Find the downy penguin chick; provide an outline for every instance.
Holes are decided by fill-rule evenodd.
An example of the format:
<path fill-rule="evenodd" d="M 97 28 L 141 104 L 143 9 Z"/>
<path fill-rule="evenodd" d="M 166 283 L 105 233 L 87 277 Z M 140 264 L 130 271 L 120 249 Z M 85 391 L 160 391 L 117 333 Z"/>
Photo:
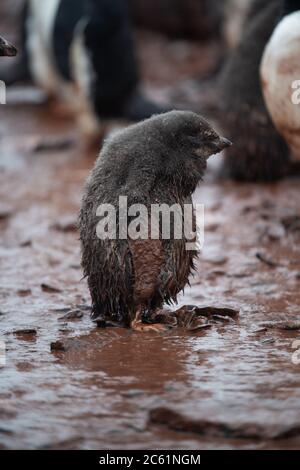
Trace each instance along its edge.
<path fill-rule="evenodd" d="M 139 90 L 139 78 L 127 2 L 122 0 L 26 0 L 24 20 L 25 27 L 22 41 L 25 45 L 25 53 L 22 58 L 26 58 L 31 77 L 48 95 L 65 100 L 74 109 L 83 133 L 92 136 L 99 134 L 99 125 L 102 120 L 114 118 L 132 121 L 139 121 L 162 111 L 159 107 L 145 98 Z M 19 76 L 20 67 L 17 67 L 16 80 Z"/>
<path fill-rule="evenodd" d="M 300 77 L 300 0 L 285 0 L 282 17 L 266 47 L 261 66 L 261 73 L 262 85 L 266 104 L 277 130 L 287 143 L 294 159 L 298 161 L 300 160 Z"/>
<path fill-rule="evenodd" d="M 142 321 L 149 318 L 165 303 L 176 302 L 177 295 L 185 288 L 194 265 L 196 250 L 186 251 L 186 236 L 181 234 L 181 240 L 171 236 L 165 239 L 161 235 L 155 239 L 149 235 L 153 228 L 151 216 L 152 205 L 160 205 L 165 204 L 170 207 L 177 203 L 182 211 L 184 204 L 192 204 L 191 196 L 204 175 L 208 157 L 219 152 L 232 144 L 227 139 L 221 138 L 211 126 L 201 117 L 195 113 L 184 111 L 172 111 L 141 122 L 115 134 L 105 144 L 85 187 L 79 221 L 80 235 L 82 247 L 82 267 L 89 286 L 92 302 L 92 319 L 103 324 L 114 322 L 128 326 L 140 331 L 151 329 L 157 330 L 164 329 L 163 325 L 147 325 Z M 109 207 L 116 208 L 116 219 L 115 226 L 119 228 L 121 224 L 121 210 L 118 205 L 121 197 L 127 197 L 128 217 L 125 228 L 128 229 L 132 214 L 130 208 L 137 204 L 147 208 L 139 227 L 147 231 L 145 239 L 124 235 L 117 233 L 115 239 L 100 237 L 97 228 L 100 218 L 99 207 Z"/>
<path fill-rule="evenodd" d="M 244 25 L 242 38 L 236 50 L 232 52 L 221 78 L 222 96 L 220 101 L 221 117 L 220 124 L 235 144 L 232 149 L 227 149 L 224 170 L 224 174 L 238 180 L 249 181 L 270 181 L 278 179 L 286 175 L 289 169 L 289 154 L 286 144 L 277 131 L 267 111 L 262 92 L 259 70 L 264 49 L 273 31 L 281 9 L 281 0 L 253 0 Z"/>

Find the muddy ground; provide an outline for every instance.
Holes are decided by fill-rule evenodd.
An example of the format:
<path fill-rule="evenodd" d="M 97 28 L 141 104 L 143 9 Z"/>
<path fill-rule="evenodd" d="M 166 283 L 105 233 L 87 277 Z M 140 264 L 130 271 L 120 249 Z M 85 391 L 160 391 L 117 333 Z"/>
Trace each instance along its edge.
<path fill-rule="evenodd" d="M 75 225 L 83 183 L 96 157 L 96 150 L 87 149 L 77 135 L 73 119 L 61 106 L 39 104 L 41 97 L 34 91 L 23 88 L 8 95 L 8 105 L 0 107 L 0 339 L 6 343 L 6 365 L 0 369 L 0 448 L 53 449 L 256 449 L 300 448 L 300 366 L 293 363 L 293 342 L 300 339 L 300 193 L 298 180 L 290 180 L 272 185 L 241 185 L 215 180 L 215 168 L 211 168 L 204 183 L 198 189 L 194 199 L 206 205 L 205 245 L 198 262 L 197 273 L 179 303 L 203 306 L 228 306 L 240 311 L 239 319 L 220 319 L 211 328 L 192 333 L 179 328 L 162 335 L 152 333 L 140 334 L 124 329 L 97 329 L 89 319 L 89 296 L 80 267 L 80 249 Z M 167 96 L 170 88 L 191 75 L 204 75 L 214 67 L 217 54 L 215 45 L 205 47 L 184 42 L 169 42 L 157 35 L 140 35 L 140 57 L 147 90 L 158 97 Z M 58 341 L 64 350 L 51 352 L 51 343 Z M 191 86 L 190 101 L 196 103 Z"/>

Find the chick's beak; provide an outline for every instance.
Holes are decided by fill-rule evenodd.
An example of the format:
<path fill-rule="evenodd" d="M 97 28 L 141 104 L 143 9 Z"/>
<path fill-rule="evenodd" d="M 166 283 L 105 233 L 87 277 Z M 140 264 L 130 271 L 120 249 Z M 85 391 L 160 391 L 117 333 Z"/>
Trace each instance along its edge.
<path fill-rule="evenodd" d="M 9 56 L 11 57 L 16 56 L 17 52 L 17 50 L 14 46 L 4 39 L 5 38 L 0 37 L 0 56 Z"/>
<path fill-rule="evenodd" d="M 222 137 L 220 137 L 220 138 L 213 142 L 214 148 L 215 146 L 216 151 L 220 152 L 226 148 L 227 148 L 233 145 L 231 141 L 226 138 Z"/>

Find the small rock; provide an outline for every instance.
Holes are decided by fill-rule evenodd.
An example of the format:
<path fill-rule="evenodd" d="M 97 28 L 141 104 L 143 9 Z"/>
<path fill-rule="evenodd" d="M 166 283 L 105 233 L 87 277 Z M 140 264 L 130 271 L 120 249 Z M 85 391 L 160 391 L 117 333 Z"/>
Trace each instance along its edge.
<path fill-rule="evenodd" d="M 275 343 L 275 339 L 271 338 L 267 338 L 261 341 L 263 344 L 271 344 Z"/>
<path fill-rule="evenodd" d="M 32 245 L 32 240 L 28 239 L 26 240 L 25 240 L 20 243 L 20 247 L 24 248 L 29 247 L 33 246 Z"/>
<path fill-rule="evenodd" d="M 214 265 L 218 265 L 220 266 L 226 264 L 228 261 L 228 257 L 216 254 L 217 255 L 208 255 L 203 257 L 202 259 L 203 261 Z"/>
<path fill-rule="evenodd" d="M 178 321 L 174 313 L 175 312 L 170 311 L 166 309 L 162 309 L 159 313 L 155 314 L 153 318 L 153 323 L 160 323 L 168 325 L 171 327 L 175 327 L 178 326 Z"/>
<path fill-rule="evenodd" d="M 70 307 L 63 307 L 59 308 L 52 309 L 49 311 L 56 313 L 66 313 L 70 311 Z"/>
<path fill-rule="evenodd" d="M 229 323 L 235 319 L 239 316 L 239 311 L 230 308 L 224 307 L 205 307 L 189 306 L 185 306 L 172 313 L 177 318 L 178 326 L 182 327 L 190 331 L 198 331 L 196 330 L 211 328 L 214 322 L 216 323 L 221 321 Z"/>
<path fill-rule="evenodd" d="M 83 311 L 78 309 L 72 309 L 74 310 L 69 310 L 65 315 L 59 318 L 60 321 L 65 321 L 76 320 L 81 319 L 84 315 Z"/>
<path fill-rule="evenodd" d="M 80 310 L 84 312 L 91 313 L 92 307 L 88 305 L 84 304 L 77 304 L 75 307 Z"/>
<path fill-rule="evenodd" d="M 19 371 L 24 372 L 29 372 L 34 368 L 34 364 L 30 362 L 20 362 L 16 364 L 16 367 Z"/>
<path fill-rule="evenodd" d="M 281 239 L 284 238 L 285 234 L 285 230 L 283 226 L 278 224 L 271 224 L 267 229 L 267 234 L 268 238 L 272 241 L 276 241 Z"/>
<path fill-rule="evenodd" d="M 213 279 L 217 277 L 221 277 L 226 276 L 226 271 L 220 269 L 216 269 L 211 271 L 207 274 L 207 279 Z"/>
<path fill-rule="evenodd" d="M 69 266 L 70 268 L 75 270 L 79 270 L 81 269 L 81 265 L 79 264 L 70 264 Z"/>
<path fill-rule="evenodd" d="M 230 278 L 243 279 L 251 276 L 252 275 L 248 272 L 238 272 L 234 273 L 228 274 L 229 279 Z"/>
<path fill-rule="evenodd" d="M 52 229 L 65 233 L 72 232 L 76 232 L 77 230 L 77 222 L 74 216 L 67 216 L 63 217 L 51 226 Z"/>
<path fill-rule="evenodd" d="M 185 326 L 186 330 L 191 332 L 195 332 L 202 329 L 208 329 L 212 327 L 212 325 L 208 320 L 207 318 L 198 316 L 192 315 L 188 320 L 184 326 Z"/>
<path fill-rule="evenodd" d="M 35 329 L 29 329 L 30 328 L 26 329 L 18 330 L 13 331 L 13 334 L 18 337 L 22 339 L 27 340 L 34 338 L 37 336 L 37 330 Z"/>
<path fill-rule="evenodd" d="M 195 307 L 195 310 L 198 315 L 201 315 L 207 317 L 211 317 L 216 316 L 229 317 L 233 319 L 236 319 L 239 315 L 239 310 L 227 307 Z"/>
<path fill-rule="evenodd" d="M 52 342 L 50 346 L 51 351 L 59 351 L 66 352 L 67 350 L 67 345 L 62 341 L 54 341 L 56 342 Z"/>
<path fill-rule="evenodd" d="M 11 435 L 14 433 L 10 430 L 5 428 L 0 427 L 0 434 L 4 434 Z"/>
<path fill-rule="evenodd" d="M 253 423 L 233 423 L 222 421 L 215 421 L 203 419 L 197 419 L 184 416 L 173 410 L 166 408 L 157 408 L 150 411 L 149 416 L 149 423 L 162 426 L 174 431 L 191 433 L 212 438 L 254 440 L 279 439 L 299 435 L 300 433 L 300 426 L 296 426 L 289 428 L 276 428 Z"/>
<path fill-rule="evenodd" d="M 31 151 L 36 153 L 45 152 L 55 151 L 55 152 L 68 150 L 69 149 L 74 145 L 74 140 L 70 138 L 62 137 L 62 138 L 53 136 L 55 137 L 41 138 L 37 139 L 35 143 L 33 140 Z"/>
<path fill-rule="evenodd" d="M 58 293 L 62 292 L 61 289 L 51 286 L 47 284 L 43 283 L 42 285 L 41 283 L 41 288 L 43 292 L 50 293 L 50 294 L 54 293 Z"/>
<path fill-rule="evenodd" d="M 12 215 L 12 210 L 10 208 L 0 205 L 0 221 L 4 221 L 11 217 Z"/>
<path fill-rule="evenodd" d="M 205 226 L 205 230 L 206 232 L 210 232 L 214 233 L 215 232 L 220 228 L 220 224 L 216 223 L 212 223 L 210 224 L 206 224 Z"/>
<path fill-rule="evenodd" d="M 290 331 L 295 331 L 300 330 L 300 321 L 296 321 L 294 322 L 286 322 L 282 323 L 279 327 L 279 329 Z"/>
<path fill-rule="evenodd" d="M 300 321 L 273 321 L 269 322 L 263 322 L 261 325 L 262 328 L 272 329 L 276 329 L 289 331 L 293 331 L 300 330 Z"/>
<path fill-rule="evenodd" d="M 260 327 L 262 328 L 258 328 L 251 331 L 251 333 L 256 334 L 267 332 L 269 330 L 265 327 Z"/>
<path fill-rule="evenodd" d="M 33 292 L 29 289 L 21 289 L 17 291 L 18 296 L 22 297 L 26 297 L 31 295 L 32 293 Z"/>
<path fill-rule="evenodd" d="M 228 316 L 214 315 L 213 314 L 212 319 L 215 321 L 224 323 L 228 323 L 233 322 L 233 319 L 232 318 Z"/>
<path fill-rule="evenodd" d="M 269 258 L 263 254 L 258 252 L 257 254 L 256 252 L 256 258 L 263 263 L 272 268 L 276 268 L 281 266 L 280 264 Z"/>
<path fill-rule="evenodd" d="M 286 216 L 281 219 L 281 221 L 286 230 L 293 232 L 300 231 L 300 215 L 296 214 L 294 214 L 292 215 Z"/>

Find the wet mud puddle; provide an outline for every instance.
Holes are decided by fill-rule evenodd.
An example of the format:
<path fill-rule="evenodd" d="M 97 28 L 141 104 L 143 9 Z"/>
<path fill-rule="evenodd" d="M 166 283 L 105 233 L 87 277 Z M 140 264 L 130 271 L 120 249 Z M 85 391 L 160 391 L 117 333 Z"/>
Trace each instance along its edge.
<path fill-rule="evenodd" d="M 290 181 L 270 186 L 235 185 L 206 182 L 196 191 L 195 200 L 206 205 L 205 247 L 199 258 L 197 273 L 180 301 L 180 305 L 227 307 L 239 311 L 239 318 L 216 321 L 210 328 L 190 329 L 176 328 L 165 334 L 138 334 L 126 329 L 98 329 L 89 320 L 89 297 L 79 264 L 79 243 L 75 225 L 82 185 L 95 158 L 95 153 L 84 150 L 78 141 L 72 122 L 64 116 L 51 118 L 47 109 L 28 105 L 24 108 L 8 107 L 1 111 L 0 198 L 0 337 L 6 348 L 6 364 L 0 368 L 0 448 L 62 449 L 137 448 L 199 449 L 212 448 L 299 448 L 300 440 L 300 383 L 295 341 L 300 340 L 299 284 L 300 280 L 300 230 L 299 217 L 300 197 L 298 181 Z"/>

